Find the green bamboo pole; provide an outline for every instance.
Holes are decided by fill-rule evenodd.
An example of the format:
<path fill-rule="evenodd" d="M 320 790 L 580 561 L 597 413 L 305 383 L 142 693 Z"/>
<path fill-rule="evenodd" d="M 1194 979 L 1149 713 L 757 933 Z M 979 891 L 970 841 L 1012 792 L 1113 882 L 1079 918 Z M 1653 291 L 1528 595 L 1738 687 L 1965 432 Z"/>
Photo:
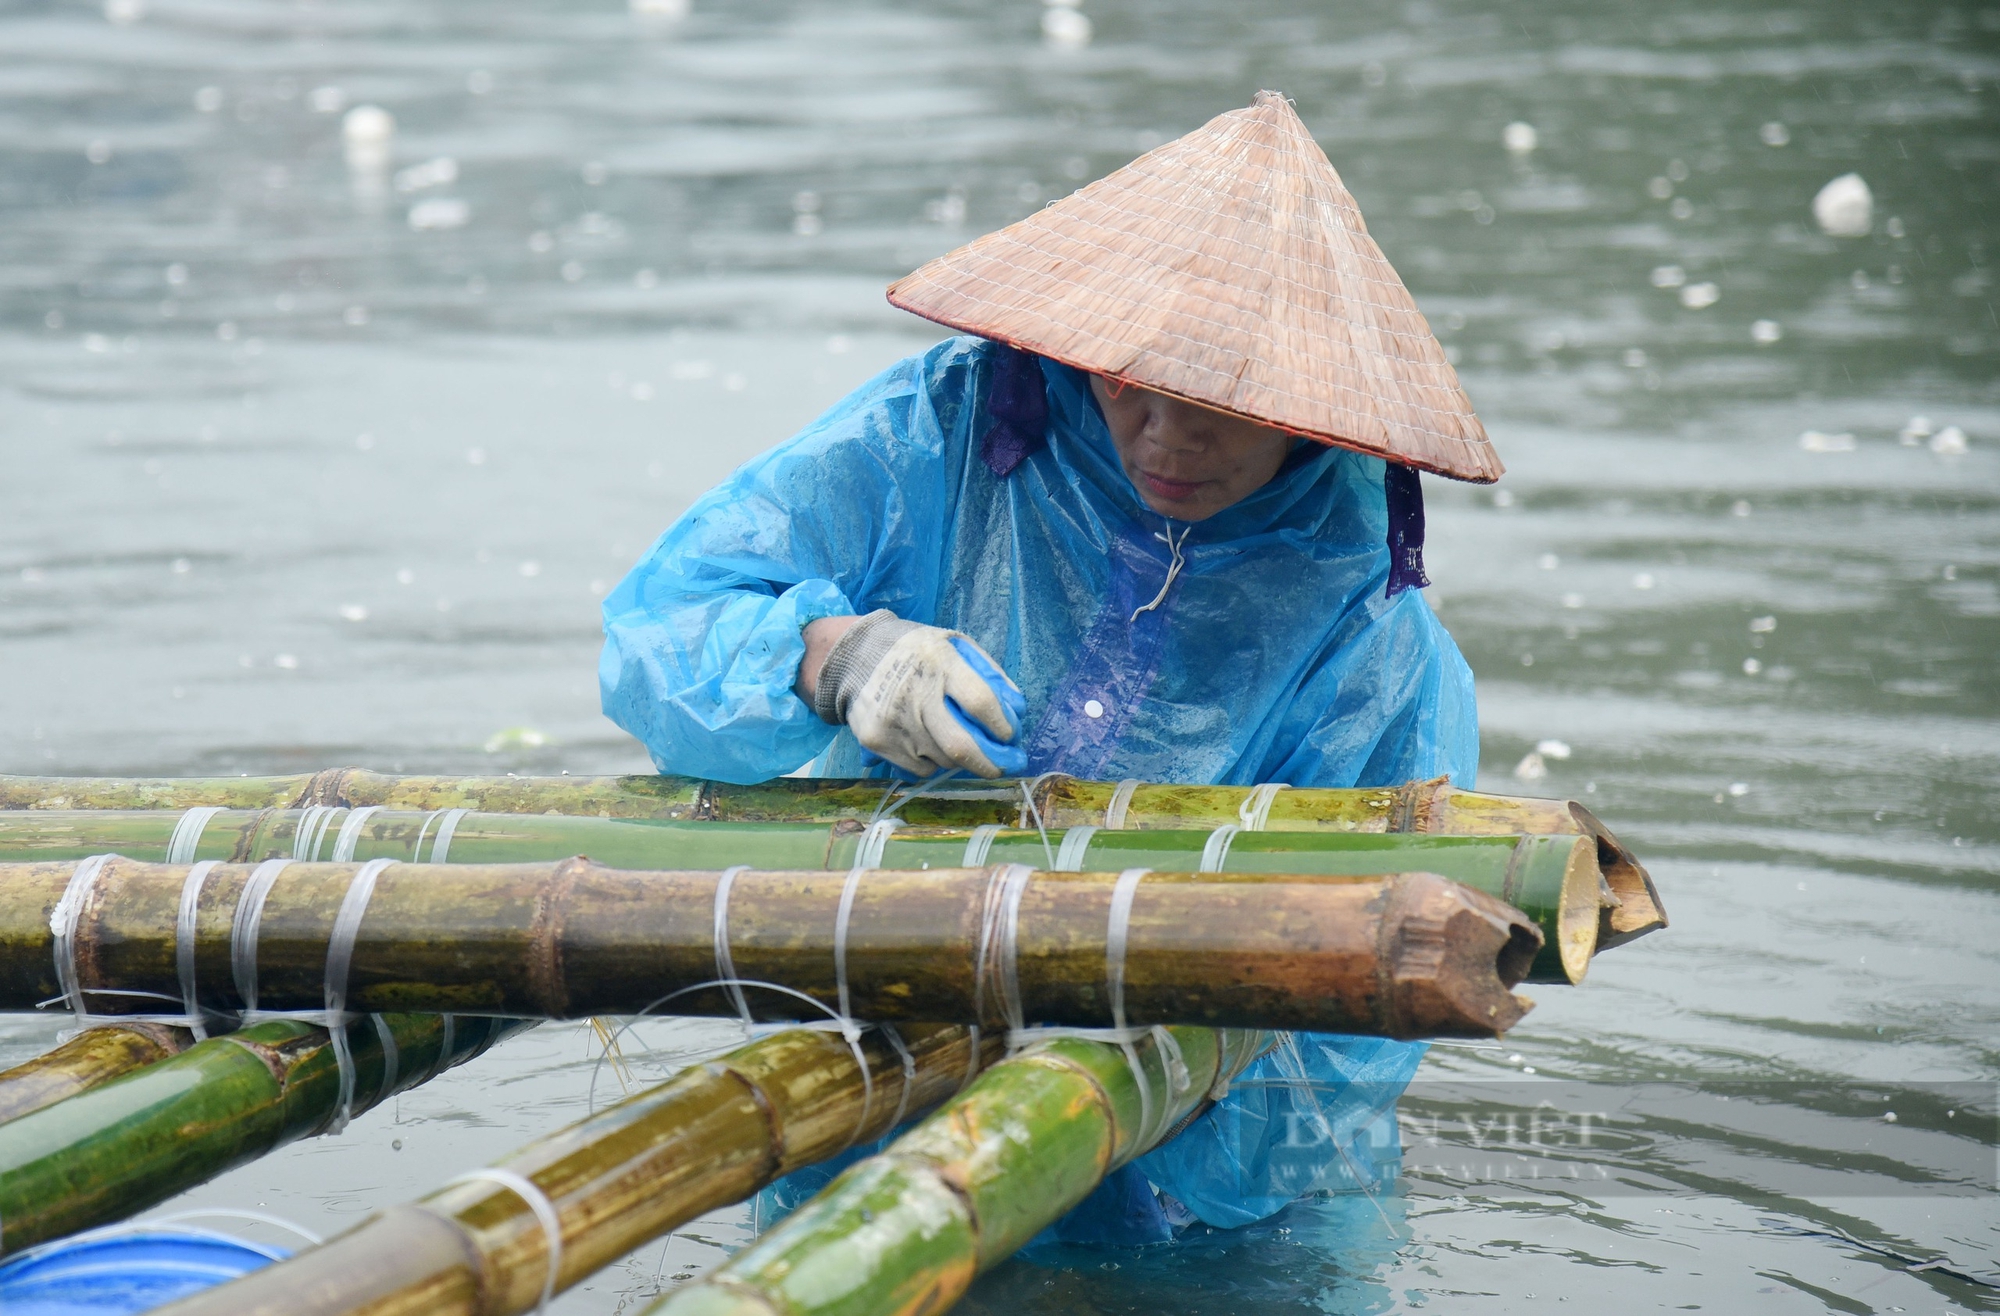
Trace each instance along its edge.
<path fill-rule="evenodd" d="M 1536 925 L 1497 899 L 1425 872 L 1380 877 L 1155 873 L 1127 890 L 1122 978 L 1125 1022 L 1284 1028 L 1403 1037 L 1491 1037 L 1513 1025 L 1529 1004 L 1511 994 L 1541 945 Z M 1118 873 L 1036 873 L 1018 865 L 985 869 L 881 870 L 856 875 L 823 871 L 736 871 L 730 877 L 724 947 L 738 977 L 783 985 L 860 1019 L 1104 1027 L 1118 1022 L 1108 975 Z M 712 872 L 624 872 L 575 859 L 536 865 L 391 864 L 379 872 L 353 940 L 344 996 L 349 1009 L 572 1017 L 659 1009 L 681 1014 L 735 1014 L 731 994 L 715 986 L 720 875 Z M 75 983 L 107 1012 L 145 992 L 182 1000 L 177 927 L 188 867 L 111 859 L 98 868 L 74 914 Z M 257 1004 L 266 1009 L 312 1009 L 324 1004 L 332 927 L 355 878 L 357 865 L 293 863 L 278 873 L 263 904 L 256 953 Z M 77 864 L 0 865 L 0 1009 L 29 1007 L 59 993 L 51 919 Z M 251 866 L 222 864 L 209 870 L 193 908 L 191 951 L 196 1002 L 221 1011 L 239 1009 L 231 940 Z M 798 1018 L 798 1001 L 752 990 L 746 1004 L 766 1017 Z"/>
<path fill-rule="evenodd" d="M 0 1126 L 0 1253 L 127 1217 L 277 1147 L 320 1130 L 337 1112 L 340 1085 L 334 1047 L 328 1031 L 295 1021 L 277 1019 L 202 1043 Z M 350 1025 L 357 1112 L 476 1053 L 518 1022 L 492 1019 L 444 1020 L 435 1015 L 386 1015 L 381 1018 L 395 1042 L 397 1066 L 392 1084 L 378 1027 L 368 1018 Z"/>
<path fill-rule="evenodd" d="M 182 836 L 181 862 L 211 859 L 247 862 L 288 856 L 416 861 L 491 863 L 546 861 L 581 853 L 614 868 L 721 868 L 745 861 L 769 868 L 850 868 L 866 836 L 852 824 L 725 823 L 472 813 L 461 817 L 403 811 L 315 810 L 222 811 L 195 820 L 196 833 L 182 826 L 185 814 L 160 811 L 0 812 L 0 861 L 75 859 L 106 852 L 153 861 L 169 860 L 171 838 Z M 1220 841 L 1211 831 L 1113 830 L 1079 827 L 1064 831 L 1005 830 L 976 836 L 964 829 L 898 828 L 880 848 L 879 866 L 894 869 L 957 868 L 969 858 L 1043 866 L 1057 857 L 1069 868 L 1189 870 L 1212 864 L 1229 872 L 1364 875 L 1425 870 L 1470 885 L 1524 910 L 1543 931 L 1544 944 L 1528 980 L 1580 983 L 1599 944 L 1601 910 L 1613 903 L 1595 841 L 1579 835 L 1483 836 L 1247 830 Z"/>
<path fill-rule="evenodd" d="M 969 1088 L 878 1155 L 851 1166 L 820 1195 L 709 1275 L 647 1308 L 648 1316 L 872 1316 L 941 1312 L 958 1299 L 978 1273 L 1000 1262 L 1082 1200 L 1109 1172 L 1147 1150 L 1262 1049 L 1265 1035 L 1171 1028 L 1185 1079 L 1177 1084 L 1168 1076 L 1174 1060 L 1152 1035 L 1137 1043 L 1130 1058 L 1118 1045 L 1070 1038 L 1051 1041 L 990 1068 Z"/>
<path fill-rule="evenodd" d="M 1498 796 L 1458 790 L 1444 778 L 1379 788 L 1278 790 L 1246 787 L 1090 782 L 1051 773 L 1030 783 L 949 780 L 901 804 L 897 814 L 912 826 L 1103 826 L 1114 829 L 1209 829 L 1261 810 L 1260 829 L 1283 831 L 1585 835 L 1596 839 L 1605 880 L 1618 902 L 1601 910 L 1600 949 L 1607 949 L 1667 925 L 1657 891 L 1643 866 L 1590 811 L 1575 801 Z M 0 809 L 378 806 L 402 810 L 447 809 L 669 820 L 759 822 L 838 822 L 870 819 L 883 807 L 887 785 L 878 781 L 784 778 L 749 786 L 670 776 L 501 778 L 392 776 L 355 769 L 327 769 L 308 778 L 128 779 L 0 777 Z"/>
<path fill-rule="evenodd" d="M 145 1066 L 178 1054 L 194 1043 L 189 1030 L 152 1023 L 132 1022 L 89 1028 L 44 1054 L 0 1073 L 0 1125 L 50 1105 Z"/>
<path fill-rule="evenodd" d="M 847 1042 L 836 1033 L 791 1030 L 751 1043 L 525 1146 L 497 1163 L 544 1193 L 559 1222 L 560 1263 L 551 1288 L 560 1292 L 648 1241 L 706 1212 L 743 1199 L 781 1175 L 883 1135 L 902 1118 L 918 1115 L 963 1086 L 981 1064 L 998 1058 L 1001 1042 L 990 1034 L 982 1045 L 962 1026 L 912 1025 L 899 1036 L 909 1059 L 879 1030 L 859 1037 L 869 1081 Z M 518 1192 L 489 1179 L 447 1185 L 412 1203 L 391 1207 L 323 1246 L 162 1310 L 177 1316 L 511 1316 L 539 1305 L 551 1257 L 543 1226 Z"/>

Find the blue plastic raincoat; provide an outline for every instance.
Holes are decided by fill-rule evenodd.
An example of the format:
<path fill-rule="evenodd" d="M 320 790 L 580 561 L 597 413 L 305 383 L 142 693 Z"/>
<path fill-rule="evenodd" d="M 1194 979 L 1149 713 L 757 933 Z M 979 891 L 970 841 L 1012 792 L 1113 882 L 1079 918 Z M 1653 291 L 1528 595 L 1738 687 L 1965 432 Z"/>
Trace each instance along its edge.
<path fill-rule="evenodd" d="M 1046 431 L 1005 465 L 981 457 L 995 380 L 1013 349 L 959 336 L 887 369 L 788 442 L 747 463 L 683 515 L 607 598 L 600 680 L 605 713 L 643 742 L 661 770 L 747 784 L 812 764 L 817 775 L 866 776 L 852 733 L 825 725 L 793 691 L 807 622 L 879 609 L 970 634 L 1018 681 L 1029 706 L 1021 734 L 1031 773 L 1059 771 L 1087 779 L 1341 787 L 1447 776 L 1470 788 L 1477 766 L 1477 729 L 1471 672 L 1417 589 L 1390 596 L 1383 460 L 1302 441 L 1264 489 L 1203 522 L 1171 523 L 1145 506 L 1123 472 L 1084 373 L 1039 359 Z M 1119 1198 L 1103 1212 L 1130 1214 L 1140 1174 L 1211 1225 L 1235 1225 L 1266 1216 L 1303 1191 L 1366 1182 L 1370 1173 L 1343 1142 L 1369 1132 L 1370 1164 L 1384 1157 L 1382 1120 L 1423 1049 L 1369 1038 L 1300 1037 L 1297 1053 L 1258 1060 L 1227 1099 L 1092 1198 Z M 1109 1232 L 1104 1241 L 1139 1241 L 1165 1218 Z M 1171 561 L 1168 533 L 1181 541 L 1185 564 L 1163 596 Z M 1064 1236 L 1094 1237 L 1088 1202 Z"/>

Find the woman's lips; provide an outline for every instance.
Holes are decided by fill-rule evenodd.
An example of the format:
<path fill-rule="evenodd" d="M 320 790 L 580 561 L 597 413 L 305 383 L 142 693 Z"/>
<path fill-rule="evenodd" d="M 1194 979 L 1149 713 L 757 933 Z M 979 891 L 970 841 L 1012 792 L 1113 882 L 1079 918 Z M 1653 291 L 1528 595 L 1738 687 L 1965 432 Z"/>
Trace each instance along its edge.
<path fill-rule="evenodd" d="M 1207 481 L 1186 481 L 1170 479 L 1141 470 L 1140 475 L 1147 488 L 1160 497 L 1172 501 L 1183 501 L 1196 495 Z"/>

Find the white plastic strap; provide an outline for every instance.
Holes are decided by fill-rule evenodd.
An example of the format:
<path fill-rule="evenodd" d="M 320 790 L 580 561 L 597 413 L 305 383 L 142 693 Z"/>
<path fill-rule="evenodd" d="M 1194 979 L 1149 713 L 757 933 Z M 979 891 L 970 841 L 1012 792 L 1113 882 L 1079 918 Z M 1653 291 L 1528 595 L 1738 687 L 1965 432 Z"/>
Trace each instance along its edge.
<path fill-rule="evenodd" d="M 871 824 L 861 838 L 857 847 L 853 871 L 864 871 L 880 868 L 885 848 L 892 833 L 901 825 L 900 820 L 893 818 L 884 818 Z"/>
<path fill-rule="evenodd" d="M 528 1206 L 536 1217 L 544 1234 L 547 1253 L 544 1285 L 536 1312 L 544 1313 L 554 1294 L 562 1261 L 562 1234 L 560 1218 L 550 1198 L 527 1177 L 501 1167 L 483 1167 L 460 1174 L 448 1181 L 447 1185 L 483 1181 L 498 1184 L 510 1190 Z"/>
<path fill-rule="evenodd" d="M 1256 786 L 1246 797 L 1239 808 L 1239 817 L 1242 831 L 1257 832 L 1265 830 L 1272 804 L 1277 794 L 1290 787 L 1283 783 L 1268 783 Z"/>
<path fill-rule="evenodd" d="M 194 864 L 187 875 L 180 895 L 176 925 L 176 965 L 184 1012 L 190 1021 L 189 1026 L 198 1040 L 205 1040 L 208 1036 L 197 999 L 196 968 L 196 924 L 202 888 L 210 872 L 219 861 L 209 860 Z"/>
<path fill-rule="evenodd" d="M 103 854 L 88 857 L 78 862 L 50 917 L 50 926 L 54 939 L 54 966 L 60 991 L 69 1003 L 73 1017 L 82 1025 L 89 1017 L 79 982 L 75 954 L 75 932 L 86 900 L 110 854 Z"/>
<path fill-rule="evenodd" d="M 352 956 L 361 923 L 379 876 L 395 860 L 384 858 L 363 863 L 351 880 L 335 919 L 328 945 L 324 989 L 326 1026 L 331 1033 L 340 1081 L 340 1102 L 326 1133 L 339 1134 L 352 1119 L 356 1074 L 348 1039 L 346 1001 Z"/>
<path fill-rule="evenodd" d="M 378 1013 L 370 1016 L 374 1024 L 383 1057 L 383 1072 L 375 1097 L 376 1105 L 392 1094 L 400 1074 L 400 1053 L 393 1030 L 382 1015 Z"/>
<path fill-rule="evenodd" d="M 1106 947 L 1106 982 L 1113 1027 L 1122 1031 L 1128 1027 L 1124 1003 L 1125 974 L 1130 914 L 1137 886 L 1151 870 L 1144 868 L 1133 868 L 1122 871 L 1113 889 L 1107 928 Z"/>
<path fill-rule="evenodd" d="M 1078 872 L 1082 870 L 1088 848 L 1093 838 L 1100 829 L 1092 824 L 1069 828 L 1059 848 L 1053 871 Z"/>
<path fill-rule="evenodd" d="M 1136 789 L 1142 782 L 1138 779 L 1126 779 L 1119 782 L 1106 809 L 1104 828 L 1111 830 L 1122 830 L 1125 826 L 1130 804 Z"/>
<path fill-rule="evenodd" d="M 291 858 L 307 862 L 317 861 L 324 836 L 334 814 L 341 811 L 338 807 L 314 805 L 303 810 L 297 822 Z"/>
<path fill-rule="evenodd" d="M 177 822 L 168 845 L 165 862 L 171 865 L 193 863 L 202 834 L 209 821 L 224 810 L 218 806 L 199 806 L 188 809 Z"/>
<path fill-rule="evenodd" d="M 914 1058 L 896 1029 L 891 1024 L 877 1024 L 878 1031 L 888 1039 L 900 1058 L 902 1067 L 902 1082 L 900 1098 L 896 1111 L 889 1124 L 891 1130 L 900 1126 L 907 1112 L 916 1080 L 916 1067 Z"/>
<path fill-rule="evenodd" d="M 961 864 L 965 868 L 981 867 L 985 865 L 995 839 L 1004 828 L 1002 824 L 984 824 L 975 828 L 968 840 Z"/>
<path fill-rule="evenodd" d="M 1026 865 L 1012 864 L 999 871 L 988 886 L 975 967 L 975 1017 L 984 1018 L 984 986 L 989 975 L 998 980 L 1001 1012 L 1010 1032 L 1018 1033 L 1025 1027 L 1018 980 L 1018 927 L 1020 899 L 1035 870 Z"/>
<path fill-rule="evenodd" d="M 1232 841 L 1242 828 L 1235 824 L 1221 824 L 1210 834 L 1205 844 L 1199 871 L 1207 873 L 1223 871 Z"/>
<path fill-rule="evenodd" d="M 712 944 L 718 979 L 723 983 L 745 1027 L 751 1027 L 753 1020 L 733 964 L 728 923 L 729 899 L 734 880 L 739 874 L 748 870 L 749 865 L 739 865 L 724 870 L 719 876 L 714 894 Z"/>
<path fill-rule="evenodd" d="M 434 864 L 443 864 L 448 862 L 449 849 L 457 826 L 472 810 L 464 808 L 455 808 L 445 812 L 441 820 L 428 862 Z"/>
<path fill-rule="evenodd" d="M 352 810 L 337 834 L 331 858 L 332 862 L 354 862 L 356 848 L 361 838 L 361 830 L 370 816 L 380 810 L 380 806 L 366 806 Z"/>
<path fill-rule="evenodd" d="M 247 1024 L 258 1014 L 257 945 L 264 907 L 271 888 L 280 873 L 295 860 L 281 858 L 264 861 L 253 871 L 240 894 L 233 916 L 230 945 L 232 976 L 243 1007 L 243 1021 Z"/>

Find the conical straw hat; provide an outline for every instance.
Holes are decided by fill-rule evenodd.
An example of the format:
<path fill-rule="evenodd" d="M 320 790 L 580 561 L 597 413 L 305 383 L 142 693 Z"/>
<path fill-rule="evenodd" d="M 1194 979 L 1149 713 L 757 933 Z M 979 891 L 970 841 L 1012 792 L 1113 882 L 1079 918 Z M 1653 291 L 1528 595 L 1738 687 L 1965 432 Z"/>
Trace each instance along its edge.
<path fill-rule="evenodd" d="M 891 303 L 939 323 L 1318 440 L 1463 480 L 1493 482 L 1504 470 L 1428 323 L 1366 229 L 1353 199 L 1288 102 L 1266 90 L 1248 108 L 1226 113 L 1057 203 L 927 264 L 888 288 Z"/>

